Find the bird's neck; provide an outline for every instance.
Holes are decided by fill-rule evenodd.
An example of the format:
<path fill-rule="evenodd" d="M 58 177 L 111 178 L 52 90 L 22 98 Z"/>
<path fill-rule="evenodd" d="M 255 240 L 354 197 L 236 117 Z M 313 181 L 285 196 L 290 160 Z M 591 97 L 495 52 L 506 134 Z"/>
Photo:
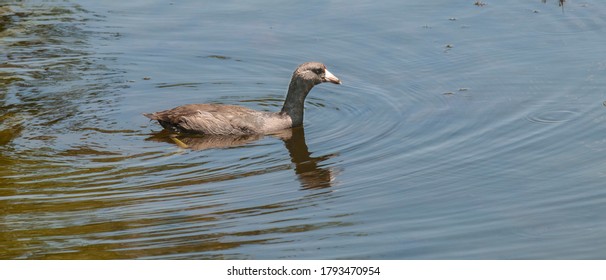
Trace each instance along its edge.
<path fill-rule="evenodd" d="M 294 127 L 302 125 L 303 121 L 304 109 L 304 105 L 305 99 L 308 94 L 313 87 L 314 86 L 313 82 L 308 81 L 299 77 L 293 77 L 289 86 L 287 95 L 281 112 L 289 115 L 292 121 L 292 126 Z"/>

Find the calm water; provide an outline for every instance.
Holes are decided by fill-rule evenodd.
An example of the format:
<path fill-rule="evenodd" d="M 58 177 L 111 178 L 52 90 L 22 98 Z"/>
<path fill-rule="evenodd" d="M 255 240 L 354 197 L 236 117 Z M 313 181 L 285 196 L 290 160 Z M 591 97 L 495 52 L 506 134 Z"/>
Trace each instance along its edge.
<path fill-rule="evenodd" d="M 599 0 L 567 1 L 563 9 L 551 0 L 486 1 L 486 6 L 475 6 L 472 1 L 356 1 L 320 1 L 286 5 L 279 1 L 250 2 L 129 1 L 2 1 L 0 14 L 0 258 L 5 259 L 531 259 L 606 259 L 606 250 L 606 76 L 606 5 Z M 311 60 L 322 61 L 345 85 L 324 84 L 315 88 L 307 100 L 305 126 L 277 137 L 228 138 L 178 137 L 190 148 L 183 148 L 140 114 L 188 103 L 208 102 L 243 105 L 261 110 L 279 110 L 292 72 L 298 64 Z"/>

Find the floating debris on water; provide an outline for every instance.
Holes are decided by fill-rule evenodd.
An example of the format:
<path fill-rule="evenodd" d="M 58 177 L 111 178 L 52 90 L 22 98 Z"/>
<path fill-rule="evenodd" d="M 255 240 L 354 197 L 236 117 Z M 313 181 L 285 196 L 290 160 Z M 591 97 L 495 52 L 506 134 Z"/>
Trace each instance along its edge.
<path fill-rule="evenodd" d="M 213 58 L 223 60 L 227 60 L 231 59 L 231 57 L 220 55 L 210 55 L 206 57 L 209 58 Z"/>

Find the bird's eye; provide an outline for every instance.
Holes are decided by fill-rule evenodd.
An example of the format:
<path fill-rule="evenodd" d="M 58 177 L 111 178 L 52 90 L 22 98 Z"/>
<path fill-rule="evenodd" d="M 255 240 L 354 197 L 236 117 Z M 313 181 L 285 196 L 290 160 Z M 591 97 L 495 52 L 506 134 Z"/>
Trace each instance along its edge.
<path fill-rule="evenodd" d="M 323 70 L 324 69 L 317 68 L 312 69 L 313 72 L 318 75 L 322 74 Z"/>

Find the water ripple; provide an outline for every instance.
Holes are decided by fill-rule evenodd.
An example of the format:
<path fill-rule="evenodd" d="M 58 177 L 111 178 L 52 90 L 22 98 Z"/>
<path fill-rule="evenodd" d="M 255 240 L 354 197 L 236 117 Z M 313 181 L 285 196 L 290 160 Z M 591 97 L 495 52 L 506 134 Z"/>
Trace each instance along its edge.
<path fill-rule="evenodd" d="M 531 112 L 526 116 L 527 120 L 532 122 L 546 124 L 550 124 L 566 122 L 573 120 L 580 115 L 578 111 L 559 109 L 560 110 L 556 109 L 552 110 L 548 110 L 537 112 Z"/>

